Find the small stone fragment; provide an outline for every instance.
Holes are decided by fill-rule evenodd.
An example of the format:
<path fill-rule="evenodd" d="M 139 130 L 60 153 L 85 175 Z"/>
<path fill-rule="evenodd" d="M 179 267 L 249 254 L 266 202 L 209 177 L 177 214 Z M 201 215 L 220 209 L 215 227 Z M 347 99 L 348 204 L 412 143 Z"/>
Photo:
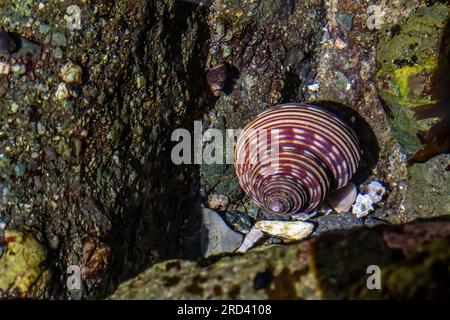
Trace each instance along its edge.
<path fill-rule="evenodd" d="M 79 66 L 71 62 L 67 62 L 69 63 L 64 64 L 60 71 L 59 75 L 62 80 L 67 83 L 79 83 L 81 82 L 81 78 L 82 70 Z"/>
<path fill-rule="evenodd" d="M 341 11 L 336 15 L 336 19 L 337 21 L 345 30 L 350 31 L 352 27 L 352 24 L 353 16 L 347 12 Z"/>
<path fill-rule="evenodd" d="M 320 88 L 320 85 L 317 83 L 312 83 L 308 85 L 307 88 L 309 91 L 314 92 L 318 92 Z"/>
<path fill-rule="evenodd" d="M 36 292 L 32 289 L 37 286 L 46 286 L 40 282 L 42 273 L 44 270 L 44 262 L 46 259 L 46 249 L 30 235 L 17 231 L 12 231 L 6 230 L 4 236 L 3 242 L 6 248 L 5 253 L 0 256 L 0 292 L 7 297 L 15 292 L 20 298 L 32 298 L 30 292 Z"/>
<path fill-rule="evenodd" d="M 220 211 L 225 211 L 229 205 L 230 201 L 228 197 L 224 195 L 216 194 L 212 194 L 208 196 L 208 198 L 207 203 L 209 208 Z"/>
<path fill-rule="evenodd" d="M 230 229 L 226 223 L 222 219 L 219 214 L 212 210 L 207 208 L 205 208 L 202 213 L 201 240 L 201 248 L 203 255 L 207 258 L 216 255 L 234 252 L 241 244 L 243 239 L 242 235 Z"/>
<path fill-rule="evenodd" d="M 64 100 L 68 98 L 69 96 L 69 92 L 65 83 L 60 83 L 58 86 L 57 90 L 55 94 L 55 98 L 58 100 Z"/>
<path fill-rule="evenodd" d="M 52 38 L 52 44 L 55 46 L 63 47 L 67 46 L 67 40 L 66 36 L 62 33 L 56 32 L 58 33 L 53 33 Z"/>
<path fill-rule="evenodd" d="M 247 234 L 250 230 L 252 226 L 252 222 L 249 216 L 246 214 L 239 213 L 228 211 L 225 216 L 226 216 L 227 222 L 237 231 L 241 233 Z"/>
<path fill-rule="evenodd" d="M 339 38 L 338 37 L 335 41 L 335 45 L 337 49 L 342 50 L 346 48 L 347 47 L 347 43 L 341 39 Z"/>
<path fill-rule="evenodd" d="M 255 225 L 256 228 L 260 230 L 269 235 L 283 239 L 287 241 L 297 241 L 302 240 L 308 237 L 312 233 L 314 228 L 314 224 L 309 222 L 301 221 L 286 221 L 266 220 L 258 221 Z"/>
<path fill-rule="evenodd" d="M 6 62 L 0 62 L 0 75 L 8 75 L 10 73 L 10 69 L 11 69 L 10 63 Z"/>

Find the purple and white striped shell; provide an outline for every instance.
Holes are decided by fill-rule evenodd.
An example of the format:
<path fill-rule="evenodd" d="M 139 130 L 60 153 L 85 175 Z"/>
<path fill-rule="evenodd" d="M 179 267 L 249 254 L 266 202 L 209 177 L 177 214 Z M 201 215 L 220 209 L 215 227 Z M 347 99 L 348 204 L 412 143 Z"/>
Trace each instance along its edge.
<path fill-rule="evenodd" d="M 260 114 L 244 128 L 237 141 L 235 152 L 235 170 L 241 186 L 250 198 L 254 200 L 257 205 L 269 213 L 286 215 L 311 212 L 324 200 L 331 190 L 342 188 L 348 183 L 358 167 L 360 156 L 359 141 L 352 129 L 334 114 L 320 107 L 302 104 L 286 104 L 274 106 Z"/>

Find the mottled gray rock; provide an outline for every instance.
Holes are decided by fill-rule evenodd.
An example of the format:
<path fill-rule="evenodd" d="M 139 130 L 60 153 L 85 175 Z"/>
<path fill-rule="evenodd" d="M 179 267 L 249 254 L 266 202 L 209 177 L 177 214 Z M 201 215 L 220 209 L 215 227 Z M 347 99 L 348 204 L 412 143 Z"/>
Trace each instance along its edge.
<path fill-rule="evenodd" d="M 241 244 L 243 240 L 243 236 L 240 234 L 232 230 L 222 219 L 219 214 L 212 210 L 207 208 L 204 208 L 202 214 L 202 225 L 201 230 L 202 234 L 201 245 L 202 253 L 206 258 L 212 256 L 235 251 Z"/>

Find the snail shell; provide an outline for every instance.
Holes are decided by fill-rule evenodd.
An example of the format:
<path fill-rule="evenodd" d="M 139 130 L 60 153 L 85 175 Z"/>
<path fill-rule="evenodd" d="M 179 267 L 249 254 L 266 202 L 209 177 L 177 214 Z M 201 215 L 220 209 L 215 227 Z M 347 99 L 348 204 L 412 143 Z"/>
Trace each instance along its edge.
<path fill-rule="evenodd" d="M 274 106 L 260 114 L 244 128 L 237 141 L 235 152 L 235 170 L 241 186 L 247 194 L 259 206 L 269 213 L 288 215 L 303 212 L 307 213 L 313 211 L 325 198 L 331 190 L 342 188 L 346 185 L 357 170 L 360 158 L 360 149 L 358 140 L 353 130 L 334 114 L 320 107 L 302 104 L 286 104 Z"/>

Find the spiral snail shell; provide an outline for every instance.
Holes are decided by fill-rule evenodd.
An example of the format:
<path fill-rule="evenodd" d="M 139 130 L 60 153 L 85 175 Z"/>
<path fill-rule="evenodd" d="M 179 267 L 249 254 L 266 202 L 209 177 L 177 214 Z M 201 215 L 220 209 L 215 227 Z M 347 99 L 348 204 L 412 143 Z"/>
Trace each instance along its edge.
<path fill-rule="evenodd" d="M 313 211 L 325 198 L 331 190 L 342 188 L 346 185 L 357 170 L 360 158 L 360 149 L 358 139 L 352 129 L 331 112 L 317 106 L 302 104 L 285 104 L 275 106 L 261 113 L 244 128 L 237 141 L 235 152 L 235 170 L 241 186 L 248 196 L 254 200 L 258 206 L 272 214 L 289 215 L 302 212 L 307 213 Z"/>

